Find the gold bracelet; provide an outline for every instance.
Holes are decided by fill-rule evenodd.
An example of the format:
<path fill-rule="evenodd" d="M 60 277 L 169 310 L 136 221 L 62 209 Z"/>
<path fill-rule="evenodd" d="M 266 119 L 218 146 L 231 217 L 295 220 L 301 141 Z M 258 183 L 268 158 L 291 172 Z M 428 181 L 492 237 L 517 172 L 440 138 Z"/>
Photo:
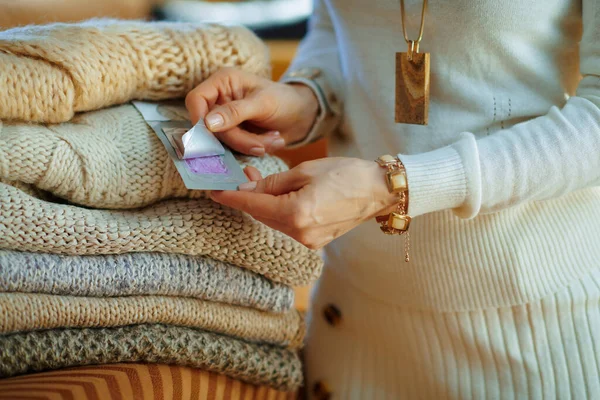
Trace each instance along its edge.
<path fill-rule="evenodd" d="M 375 160 L 381 167 L 386 168 L 386 182 L 390 193 L 395 193 L 399 195 L 399 202 L 396 211 L 384 216 L 377 216 L 376 221 L 380 224 L 380 228 L 385 234 L 392 235 L 401 235 L 405 234 L 405 261 L 409 263 L 409 257 L 410 239 L 408 230 L 411 222 L 411 218 L 408 214 L 408 183 L 404 166 L 399 158 L 389 155 L 384 155 Z"/>

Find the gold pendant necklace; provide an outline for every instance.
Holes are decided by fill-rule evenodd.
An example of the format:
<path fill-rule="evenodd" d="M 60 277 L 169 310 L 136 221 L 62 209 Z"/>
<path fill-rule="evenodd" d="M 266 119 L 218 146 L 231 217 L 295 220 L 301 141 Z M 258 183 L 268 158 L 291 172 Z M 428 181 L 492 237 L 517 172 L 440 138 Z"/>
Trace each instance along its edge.
<path fill-rule="evenodd" d="M 395 89 L 396 93 L 395 104 L 395 122 L 399 123 L 427 125 L 428 121 L 429 95 L 430 53 L 419 53 L 419 45 L 423 35 L 425 14 L 427 7 L 427 0 L 423 0 L 423 4 L 419 36 L 417 40 L 410 40 L 407 34 L 405 20 L 404 0 L 400 0 L 402 23 L 404 38 L 408 46 L 408 51 L 404 52 L 396 53 L 396 84 Z"/>

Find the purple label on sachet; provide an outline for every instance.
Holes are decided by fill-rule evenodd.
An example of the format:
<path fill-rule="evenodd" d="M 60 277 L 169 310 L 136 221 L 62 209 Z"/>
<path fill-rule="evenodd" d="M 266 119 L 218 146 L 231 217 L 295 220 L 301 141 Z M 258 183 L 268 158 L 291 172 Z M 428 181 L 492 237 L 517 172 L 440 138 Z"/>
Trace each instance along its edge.
<path fill-rule="evenodd" d="M 228 170 L 223 160 L 223 156 L 208 156 L 206 157 L 201 157 L 190 159 L 185 160 L 186 163 L 190 171 L 196 174 L 227 174 Z"/>

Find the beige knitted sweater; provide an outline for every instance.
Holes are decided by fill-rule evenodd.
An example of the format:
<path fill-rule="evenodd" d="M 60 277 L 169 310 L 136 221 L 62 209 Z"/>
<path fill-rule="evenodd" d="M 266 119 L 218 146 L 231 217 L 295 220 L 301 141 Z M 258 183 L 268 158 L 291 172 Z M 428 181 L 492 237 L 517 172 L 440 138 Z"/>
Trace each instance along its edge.
<path fill-rule="evenodd" d="M 0 335 L 22 331 L 61 328 L 79 328 L 112 327 L 140 324 L 152 324 L 156 323 L 197 328 L 238 338 L 253 342 L 266 343 L 295 348 L 301 347 L 305 332 L 303 318 L 295 309 L 282 314 L 275 314 L 244 307 L 189 298 L 162 296 L 140 296 L 105 298 L 49 295 L 45 294 L 0 293 Z"/>
<path fill-rule="evenodd" d="M 78 114 L 69 122 L 56 125 L 36 125 L 24 123 L 0 123 L 0 179 L 26 183 L 78 204 L 98 208 L 130 208 L 144 206 L 167 198 L 184 197 L 198 198 L 204 196 L 202 191 L 191 191 L 187 189 L 163 145 L 136 109 L 129 104 L 96 111 Z M 265 175 L 288 169 L 282 161 L 274 157 L 240 157 L 240 163 L 254 165 Z M 185 108 L 181 106 L 179 111 L 184 112 Z"/>
<path fill-rule="evenodd" d="M 271 229 L 247 215 L 220 205 L 208 199 L 164 201 L 145 208 L 124 211 L 91 209 L 42 200 L 5 183 L 0 183 L 0 248 L 60 254 L 86 255 L 91 254 L 117 254 L 133 252 L 158 252 L 203 255 L 249 269 L 274 281 L 293 286 L 303 286 L 315 280 L 321 272 L 322 261 L 317 253 L 308 249 L 284 234 Z"/>
<path fill-rule="evenodd" d="M 210 74 L 223 67 L 237 67 L 257 74 L 269 75 L 269 59 L 267 47 L 250 31 L 242 27 L 226 27 L 215 25 L 160 22 L 155 23 L 109 20 L 92 20 L 77 24 L 56 24 L 9 29 L 0 33 L 0 119 L 55 123 L 69 121 L 76 112 L 93 110 L 135 99 L 155 100 L 182 97 Z"/>

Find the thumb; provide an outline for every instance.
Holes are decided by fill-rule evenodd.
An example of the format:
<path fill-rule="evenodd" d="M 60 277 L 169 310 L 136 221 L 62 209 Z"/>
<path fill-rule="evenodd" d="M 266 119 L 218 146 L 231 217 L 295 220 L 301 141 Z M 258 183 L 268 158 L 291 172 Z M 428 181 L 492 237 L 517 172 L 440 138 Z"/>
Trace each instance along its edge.
<path fill-rule="evenodd" d="M 239 186 L 239 191 L 252 191 L 258 193 L 262 193 L 277 196 L 301 189 L 303 187 L 309 182 L 309 177 L 301 173 L 294 169 L 280 173 L 271 175 L 257 181 L 244 183 Z"/>
<path fill-rule="evenodd" d="M 205 118 L 205 122 L 208 128 L 214 132 L 222 132 L 236 127 L 244 121 L 260 118 L 264 112 L 264 108 L 260 106 L 260 102 L 252 99 L 243 99 L 229 102 L 223 105 L 218 106 L 209 112 Z"/>

